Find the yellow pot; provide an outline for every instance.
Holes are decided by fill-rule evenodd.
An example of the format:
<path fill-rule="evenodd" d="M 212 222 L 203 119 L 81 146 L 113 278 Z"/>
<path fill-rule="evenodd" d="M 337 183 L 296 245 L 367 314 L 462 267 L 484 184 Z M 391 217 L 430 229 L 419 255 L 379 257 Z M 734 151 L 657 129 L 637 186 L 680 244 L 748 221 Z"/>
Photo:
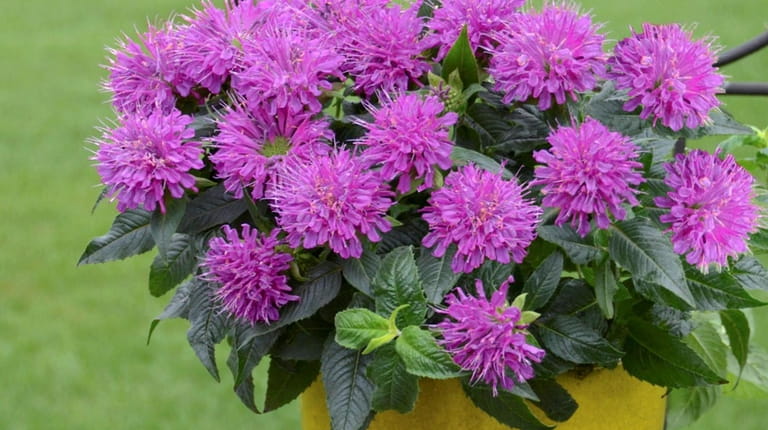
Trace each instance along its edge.
<path fill-rule="evenodd" d="M 568 421 L 557 425 L 557 430 L 662 430 L 666 407 L 665 390 L 634 378 L 620 367 L 612 370 L 604 369 L 596 370 L 582 378 L 570 373 L 559 377 L 558 382 L 564 386 L 579 404 L 579 408 Z M 410 414 L 401 414 L 394 411 L 387 411 L 376 415 L 368 430 L 510 430 L 479 409 L 465 396 L 458 380 L 437 380 L 421 379 L 420 384 L 420 394 L 415 408 Z M 330 422 L 325 403 L 325 394 L 321 383 L 317 380 L 302 396 L 302 430 L 329 430 Z M 543 418 L 544 414 L 532 406 L 533 412 L 549 424 L 557 424 Z"/>

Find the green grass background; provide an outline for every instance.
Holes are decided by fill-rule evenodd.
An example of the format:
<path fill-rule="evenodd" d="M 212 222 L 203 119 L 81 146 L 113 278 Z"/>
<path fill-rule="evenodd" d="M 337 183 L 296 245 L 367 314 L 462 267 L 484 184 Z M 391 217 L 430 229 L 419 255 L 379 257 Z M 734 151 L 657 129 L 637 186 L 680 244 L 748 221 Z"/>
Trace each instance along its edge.
<path fill-rule="evenodd" d="M 149 321 L 162 310 L 168 298 L 153 299 L 145 288 L 150 255 L 101 266 L 75 267 L 75 263 L 88 240 L 106 231 L 115 213 L 109 204 L 102 205 L 93 216 L 89 211 L 98 193 L 98 178 L 88 158 L 86 139 L 95 134 L 94 126 L 111 116 L 105 95 L 98 91 L 98 83 L 106 74 L 97 65 L 104 62 L 105 49 L 121 33 L 144 27 L 146 18 L 164 18 L 191 5 L 186 0 L 3 0 L 0 10 L 0 254 L 0 429 L 170 429 L 245 428 L 278 430 L 299 428 L 296 404 L 270 415 L 256 416 L 245 409 L 231 392 L 231 377 L 224 371 L 222 383 L 216 384 L 197 361 L 185 340 L 186 323 L 179 321 L 162 322 L 150 346 L 144 345 Z M 720 45 L 733 46 L 765 30 L 765 0 L 649 0 L 634 2 L 584 0 L 581 5 L 591 10 L 615 40 L 625 36 L 629 25 L 639 26 L 642 21 L 699 23 L 695 33 L 719 35 Z M 732 426 L 747 430 L 763 428 L 768 415 L 765 402 L 726 399 L 691 429 L 720 429 Z M 768 125 L 768 98 L 724 98 L 728 108 L 745 122 L 763 127 Z M 768 80 L 768 50 L 723 71 L 737 80 Z M 768 318 L 765 310 L 757 312 L 756 339 L 768 346 Z"/>

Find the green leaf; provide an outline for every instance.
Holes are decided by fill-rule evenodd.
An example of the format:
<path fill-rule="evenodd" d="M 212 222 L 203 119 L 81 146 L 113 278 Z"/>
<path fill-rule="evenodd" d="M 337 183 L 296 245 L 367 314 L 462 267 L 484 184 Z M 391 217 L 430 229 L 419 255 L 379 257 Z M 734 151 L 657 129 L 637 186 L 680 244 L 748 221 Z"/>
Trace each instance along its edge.
<path fill-rule="evenodd" d="M 414 256 L 412 247 L 398 247 L 385 256 L 372 284 L 376 303 L 376 312 L 382 315 L 390 315 L 397 308 L 405 304 L 411 305 L 399 312 L 397 322 L 398 327 L 421 324 L 424 320 L 427 310 L 426 300 Z"/>
<path fill-rule="evenodd" d="M 637 293 L 649 300 L 658 304 L 684 311 L 689 311 L 693 309 L 693 307 L 678 296 L 671 292 L 666 288 L 652 282 L 648 282 L 640 279 L 631 279 Z"/>
<path fill-rule="evenodd" d="M 186 209 L 186 200 L 182 199 L 171 199 L 166 202 L 165 213 L 159 209 L 155 210 L 150 220 L 150 231 L 155 242 L 158 248 L 159 254 L 164 257 L 167 255 L 171 240 L 177 229 Z"/>
<path fill-rule="evenodd" d="M 688 347 L 682 340 L 651 324 L 634 318 L 628 325 L 629 336 L 624 345 L 626 353 L 622 360 L 623 365 L 627 372 L 636 377 L 656 385 L 678 388 L 722 383 L 726 382 L 697 355 L 695 351 Z"/>
<path fill-rule="evenodd" d="M 726 331 L 730 346 L 731 351 L 736 359 L 741 372 L 746 364 L 749 352 L 749 346 L 750 328 L 748 320 L 742 311 L 738 310 L 725 310 L 720 312 L 720 319 Z"/>
<path fill-rule="evenodd" d="M 605 318 L 612 319 L 614 315 L 614 297 L 619 288 L 618 284 L 615 278 L 610 261 L 607 260 L 598 265 L 595 271 L 595 295 L 599 306 Z"/>
<path fill-rule="evenodd" d="M 149 276 L 149 289 L 151 294 L 156 297 L 161 296 L 173 288 L 189 276 L 194 270 L 197 265 L 197 248 L 195 238 L 185 234 L 175 233 L 167 245 L 167 247 L 165 255 L 158 253 L 151 266 Z"/>
<path fill-rule="evenodd" d="M 188 318 L 189 306 L 189 298 L 191 286 L 195 280 L 190 280 L 179 287 L 169 303 L 160 315 L 159 315 L 151 322 L 147 338 L 147 344 L 149 345 L 153 333 L 160 321 L 173 318 Z"/>
<path fill-rule="evenodd" d="M 608 80 L 599 93 L 590 98 L 584 109 L 584 114 L 596 119 L 612 131 L 619 132 L 627 136 L 633 136 L 639 134 L 648 126 L 648 122 L 641 119 L 637 113 L 625 111 L 623 107 L 626 100 L 617 93 L 612 82 Z"/>
<path fill-rule="evenodd" d="M 768 253 L 768 229 L 762 228 L 758 228 L 757 232 L 750 236 L 749 245 L 750 249 L 754 252 L 758 254 L 763 254 Z"/>
<path fill-rule="evenodd" d="M 592 261 L 600 259 L 604 255 L 604 251 L 587 242 L 576 233 L 570 226 L 564 225 L 560 227 L 548 225 L 549 226 L 541 226 L 537 229 L 539 237 L 546 241 L 559 246 L 573 263 L 578 264 L 587 264 Z"/>
<path fill-rule="evenodd" d="M 368 370 L 368 375 L 376 387 L 372 402 L 373 409 L 377 411 L 395 410 L 401 413 L 407 413 L 413 410 L 419 393 L 418 378 L 408 373 L 404 363 L 397 353 L 393 344 L 389 344 L 377 350 L 372 363 Z"/>
<path fill-rule="evenodd" d="M 545 430 L 553 428 L 542 423 L 532 413 L 522 398 L 504 391 L 500 391 L 498 395 L 494 396 L 491 388 L 483 385 L 471 386 L 465 383 L 463 387 L 465 392 L 475 405 L 501 423 L 509 427 L 522 430 Z"/>
<path fill-rule="evenodd" d="M 550 128 L 540 111 L 533 106 L 524 105 L 510 112 L 508 106 L 495 107 L 484 103 L 474 103 L 467 110 L 467 114 L 462 117 L 462 122 L 478 134 L 485 147 L 491 147 L 495 152 L 506 153 L 512 152 L 521 153 L 529 152 L 546 142 L 546 139 L 550 132 Z"/>
<path fill-rule="evenodd" d="M 673 250 L 669 239 L 657 228 L 648 221 L 641 218 L 635 218 L 628 221 L 617 222 L 612 227 L 612 233 L 609 243 L 610 255 L 612 259 L 632 273 L 634 278 L 661 286 L 681 299 L 689 305 L 694 305 L 695 301 L 685 281 L 683 268 L 679 257 Z"/>
<path fill-rule="evenodd" d="M 479 270 L 479 277 L 482 281 L 484 286 L 496 288 L 509 279 L 512 274 L 514 264 L 503 264 L 490 260 L 486 260 Z"/>
<path fill-rule="evenodd" d="M 538 309 L 547 304 L 557 289 L 563 269 L 563 255 L 559 252 L 554 252 L 547 257 L 526 280 L 522 292 L 528 294 L 525 304 L 525 309 Z"/>
<path fill-rule="evenodd" d="M 367 309 L 359 308 L 343 310 L 335 315 L 336 336 L 335 341 L 340 345 L 352 349 L 360 349 L 365 347 L 374 339 L 387 335 L 390 330 L 389 323 L 387 319 Z"/>
<path fill-rule="evenodd" d="M 237 199 L 228 193 L 223 185 L 219 185 L 200 194 L 187 205 L 187 209 L 179 224 L 177 231 L 181 233 L 194 234 L 199 233 L 220 225 L 230 223 L 234 221 L 247 211 L 247 202 L 243 199 Z"/>
<path fill-rule="evenodd" d="M 319 375 L 320 365 L 320 361 L 288 361 L 272 357 L 269 369 L 264 411 L 269 412 L 277 409 L 293 401 L 313 383 Z"/>
<path fill-rule="evenodd" d="M 768 271 L 756 258 L 744 255 L 732 267 L 731 275 L 734 276 L 741 286 L 746 289 L 768 291 Z"/>
<path fill-rule="evenodd" d="M 533 403 L 546 414 L 548 418 L 556 421 L 563 422 L 568 420 L 578 408 L 578 404 L 568 392 L 558 383 L 554 379 L 534 378 L 528 382 L 540 400 Z"/>
<path fill-rule="evenodd" d="M 495 160 L 485 155 L 473 150 L 459 146 L 454 146 L 451 153 L 451 158 L 455 166 L 463 166 L 471 163 L 483 169 L 496 174 L 501 173 L 503 178 L 507 179 L 511 179 L 514 175 Z"/>
<path fill-rule="evenodd" d="M 381 254 L 385 254 L 396 248 L 403 246 L 419 246 L 424 236 L 428 230 L 427 224 L 419 219 L 412 220 L 408 223 L 400 227 L 396 227 L 382 235 L 382 239 L 377 248 L 377 253 Z"/>
<path fill-rule="evenodd" d="M 719 376 L 723 377 L 727 376 L 727 348 L 717 330 L 710 321 L 701 321 L 696 328 L 683 339 L 684 343 L 697 353 L 700 358 L 706 363 L 709 368 L 716 372 Z"/>
<path fill-rule="evenodd" d="M 279 332 L 274 332 L 261 336 L 255 337 L 250 334 L 250 325 L 240 324 L 233 329 L 232 339 L 232 347 L 227 361 L 227 365 L 233 376 L 233 390 L 243 404 L 256 414 L 261 413 L 255 402 L 253 376 L 253 370 L 267 354 L 279 336 Z"/>
<path fill-rule="evenodd" d="M 551 319 L 541 320 L 535 324 L 538 339 L 546 350 L 566 360 L 582 364 L 588 364 L 597 363 L 609 365 L 614 363 L 622 357 L 623 353 L 612 345 L 595 331 L 575 316 L 565 315 L 557 315 Z"/>
<path fill-rule="evenodd" d="M 666 429 L 671 430 L 684 428 L 699 419 L 703 414 L 714 406 L 720 398 L 722 390 L 721 386 L 706 386 L 702 387 L 692 387 L 672 390 L 668 396 L 666 420 Z"/>
<path fill-rule="evenodd" d="M 216 381 L 220 380 L 215 354 L 215 345 L 221 342 L 229 329 L 230 321 L 226 313 L 222 313 L 215 297 L 216 285 L 203 281 L 198 278 L 194 278 L 190 285 L 189 308 L 188 314 L 190 325 L 187 335 L 188 342 L 201 362 Z"/>
<path fill-rule="evenodd" d="M 376 253 L 366 248 L 359 259 L 353 258 L 339 260 L 344 278 L 348 283 L 367 296 L 372 297 L 373 295 L 371 283 L 381 264 L 381 259 Z"/>
<path fill-rule="evenodd" d="M 441 303 L 448 292 L 455 287 L 456 283 L 461 275 L 453 272 L 451 268 L 451 263 L 456 251 L 454 247 L 450 247 L 442 257 L 438 258 L 433 256 L 430 250 L 422 247 L 420 250 L 420 254 L 416 262 L 422 282 L 425 295 L 427 300 L 430 304 L 437 305 Z"/>
<path fill-rule="evenodd" d="M 146 252 L 153 248 L 155 243 L 150 232 L 149 226 L 152 213 L 142 209 L 130 209 L 118 215 L 107 233 L 92 240 L 88 245 L 79 260 L 78 265 L 101 263 L 123 259 Z"/>
<path fill-rule="evenodd" d="M 749 135 L 754 133 L 753 129 L 742 124 L 736 120 L 728 113 L 722 110 L 713 110 L 710 114 L 710 121 L 707 125 L 693 129 L 689 129 L 685 128 L 676 133 L 687 138 L 695 139 L 707 136 L 718 135 Z"/>
<path fill-rule="evenodd" d="M 453 46 L 448 53 L 443 61 L 442 68 L 442 77 L 447 80 L 453 70 L 458 70 L 464 87 L 467 87 L 472 84 L 479 82 L 478 65 L 468 39 L 467 30 L 465 26 Z"/>
<path fill-rule="evenodd" d="M 404 329 L 395 343 L 396 351 L 402 359 L 408 372 L 413 375 L 436 379 L 448 379 L 458 377 L 461 373 L 458 367 L 444 349 L 438 346 L 431 332 L 423 330 L 416 326 L 409 326 Z"/>
<path fill-rule="evenodd" d="M 371 408 L 375 387 L 366 375 L 371 356 L 364 356 L 360 351 L 350 350 L 339 345 L 333 340 L 335 336 L 330 336 L 324 348 L 321 360 L 321 375 L 326 394 L 326 400 L 333 430 L 360 430 L 368 419 Z"/>
<path fill-rule="evenodd" d="M 694 298 L 696 304 L 696 308 L 700 310 L 715 310 L 734 309 L 760 306 L 766 304 L 753 298 L 742 288 L 737 279 L 727 272 L 711 272 L 707 274 L 703 274 L 694 267 L 690 267 L 686 272 L 686 279 L 690 290 Z"/>
<path fill-rule="evenodd" d="M 742 399 L 768 399 L 768 353 L 765 349 L 758 345 L 753 344 L 750 348 L 746 363 L 743 370 L 733 357 L 729 357 L 729 372 L 732 376 L 730 386 L 724 390 L 726 395 Z"/>

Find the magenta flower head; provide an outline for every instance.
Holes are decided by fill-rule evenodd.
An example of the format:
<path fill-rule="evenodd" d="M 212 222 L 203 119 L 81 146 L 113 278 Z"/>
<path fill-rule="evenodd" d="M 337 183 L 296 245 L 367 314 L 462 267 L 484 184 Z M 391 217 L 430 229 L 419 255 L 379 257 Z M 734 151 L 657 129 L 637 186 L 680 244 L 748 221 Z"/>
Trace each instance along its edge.
<path fill-rule="evenodd" d="M 692 41 L 689 33 L 676 24 L 658 26 L 646 23 L 641 34 L 636 33 L 618 43 L 614 50 L 614 55 L 609 61 L 610 69 L 607 76 L 616 81 L 616 88 L 628 90 L 629 101 L 625 103 L 624 110 L 631 111 L 642 105 L 641 118 L 654 117 L 654 123 L 660 119 L 664 125 L 676 131 L 684 127 L 694 128 L 709 121 L 709 112 L 720 104 L 715 94 L 723 92 L 724 78 L 713 65 L 717 59 L 708 41 Z"/>
<path fill-rule="evenodd" d="M 397 191 L 403 193 L 410 191 L 412 180 L 423 179 L 423 183 L 417 189 L 421 191 L 434 185 L 435 166 L 447 170 L 453 165 L 450 156 L 454 144 L 449 137 L 450 128 L 458 119 L 457 114 L 452 112 L 443 114 L 444 107 L 437 97 L 422 98 L 419 94 L 404 94 L 393 100 L 386 100 L 381 108 L 369 107 L 374 119 L 373 123 L 359 122 L 362 126 L 368 129 L 368 133 L 359 143 L 367 146 L 361 157 L 372 165 L 380 164 L 383 179 L 391 180 L 399 176 Z"/>
<path fill-rule="evenodd" d="M 343 258 L 359 258 L 362 254 L 362 244 L 358 235 L 365 235 L 372 242 L 381 241 L 380 233 L 391 230 L 391 224 L 386 219 L 386 212 L 393 203 L 393 194 L 382 181 L 379 175 L 368 169 L 367 164 L 346 150 L 336 150 L 327 155 L 309 158 L 289 158 L 282 164 L 273 186 L 267 188 L 266 195 L 277 215 L 278 224 L 287 234 L 287 242 L 293 247 L 313 248 L 325 244 Z"/>
<path fill-rule="evenodd" d="M 552 107 L 552 98 L 558 104 L 565 104 L 567 95 L 576 101 L 576 93 L 588 91 L 596 86 L 596 74 L 603 73 L 606 60 L 603 50 L 604 36 L 598 33 L 600 26 L 592 23 L 590 14 L 580 14 L 574 6 L 545 5 L 541 13 L 530 12 L 518 14 L 505 31 L 498 33 L 497 38 L 499 46 L 489 50 L 493 56 L 490 63 L 489 72 L 495 81 L 495 89 L 504 92 L 503 102 L 525 101 L 532 97 L 538 99 L 538 106 L 542 111 Z"/>
<path fill-rule="evenodd" d="M 289 302 L 299 301 L 300 297 L 290 294 L 292 290 L 284 273 L 288 270 L 293 259 L 291 255 L 276 250 L 280 243 L 277 238 L 279 230 L 275 230 L 268 236 L 263 235 L 248 225 L 242 224 L 242 237 L 238 231 L 227 225 L 223 226 L 224 237 L 215 237 L 209 241 L 209 249 L 202 263 L 205 269 L 200 278 L 220 285 L 216 293 L 224 308 L 230 314 L 251 324 L 262 323 L 268 324 L 279 319 L 279 309 Z"/>
<path fill-rule="evenodd" d="M 466 25 L 471 48 L 476 54 L 479 48 L 493 47 L 497 45 L 495 34 L 504 30 L 508 22 L 513 21 L 518 9 L 522 6 L 525 0 L 444 0 L 440 6 L 434 10 L 434 15 L 428 26 L 434 33 L 440 43 L 436 61 L 445 57 L 458 38 L 462 30 Z"/>
<path fill-rule="evenodd" d="M 139 115 L 127 115 L 121 118 L 121 124 L 113 129 L 104 128 L 102 139 L 93 139 L 98 148 L 92 159 L 97 161 L 97 170 L 106 188 L 108 196 L 117 198 L 119 211 L 141 207 L 152 212 L 158 205 L 161 211 L 165 212 L 164 197 L 167 193 L 174 198 L 182 198 L 186 189 L 197 191 L 195 178 L 189 171 L 204 167 L 202 159 L 203 152 L 200 143 L 188 140 L 194 138 L 194 130 L 187 127 L 193 119 L 174 110 L 169 115 L 157 110 L 147 117 Z"/>
<path fill-rule="evenodd" d="M 533 362 L 540 363 L 545 355 L 545 351 L 527 343 L 527 323 L 521 320 L 523 313 L 518 307 L 510 306 L 506 299 L 510 281 L 504 282 L 488 301 L 481 280 L 476 280 L 477 297 L 469 296 L 460 287 L 446 297 L 447 309 L 437 312 L 447 315 L 447 319 L 433 326 L 441 333 L 442 339 L 438 342 L 444 346 L 455 362 L 464 370 L 472 371 L 471 383 L 482 381 L 491 386 L 494 396 L 498 395 L 498 387 L 509 391 L 516 385 L 534 377 Z"/>
<path fill-rule="evenodd" d="M 243 188 L 249 188 L 252 199 L 260 199 L 263 195 L 265 185 L 276 173 L 277 167 L 285 157 L 319 155 L 327 152 L 331 147 L 324 141 L 332 139 L 333 135 L 326 121 L 312 120 L 309 114 L 294 115 L 281 108 L 274 116 L 264 109 L 250 109 L 243 104 L 227 111 L 218 122 L 219 133 L 212 139 L 216 150 L 210 157 L 219 178 L 223 179 L 226 190 L 238 198 L 243 197 Z"/>
<path fill-rule="evenodd" d="M 655 202 L 659 207 L 669 209 L 669 213 L 661 216 L 660 221 L 670 224 L 671 238 L 676 253 L 686 256 L 688 263 L 695 265 L 705 272 L 710 264 L 725 266 L 728 258 L 748 251 L 747 242 L 749 234 L 755 231 L 759 214 L 758 207 L 752 203 L 754 178 L 729 155 L 724 159 L 701 150 L 696 150 L 686 155 L 678 154 L 674 162 L 664 165 L 667 172 L 665 182 L 671 189 L 665 197 L 656 197 Z"/>
<path fill-rule="evenodd" d="M 637 192 L 632 186 L 645 181 L 638 171 L 643 165 L 636 161 L 638 148 L 626 137 L 618 133 L 612 132 L 595 119 L 587 118 L 582 124 L 574 127 L 560 127 L 547 138 L 552 148 L 533 152 L 534 159 L 543 164 L 535 167 L 535 178 L 531 185 L 543 185 L 543 205 L 560 209 L 556 224 L 561 225 L 570 220 L 571 224 L 582 237 L 590 232 L 590 218 L 594 218 L 598 227 L 604 229 L 610 225 L 609 214 L 620 220 L 627 218 L 622 204 L 635 206 L 639 203 L 635 196 Z"/>
<path fill-rule="evenodd" d="M 437 257 L 442 257 L 449 246 L 456 244 L 457 251 L 450 265 L 455 273 L 470 273 L 488 259 L 506 264 L 512 261 L 522 262 L 527 252 L 527 248 L 536 236 L 535 230 L 542 213 L 541 209 L 523 197 L 525 190 L 515 179 L 508 181 L 502 179 L 501 174 L 485 171 L 470 164 L 447 175 L 444 187 L 433 192 L 427 207 L 423 209 L 423 218 L 429 225 L 430 230 L 423 240 L 423 246 L 434 247 L 433 254 Z"/>
<path fill-rule="evenodd" d="M 411 82 L 419 84 L 417 79 L 432 68 L 422 54 L 435 43 L 430 38 L 423 35 L 424 21 L 417 15 L 420 2 L 416 2 L 413 6 L 403 11 L 398 4 L 387 7 L 362 7 L 343 21 L 339 36 L 342 41 L 341 49 L 347 60 L 344 68 L 355 80 L 355 88 L 368 96 L 378 91 L 389 92 L 405 92 Z"/>
<path fill-rule="evenodd" d="M 332 85 L 329 80 L 333 77 L 344 80 L 341 69 L 344 58 L 321 38 L 314 37 L 308 32 L 295 28 L 283 28 L 267 23 L 254 38 L 244 44 L 243 70 L 236 72 L 232 87 L 245 97 L 251 105 L 257 104 L 267 106 L 270 113 L 274 115 L 278 109 L 286 109 L 292 114 L 298 114 L 306 110 L 313 113 L 321 112 L 322 106 L 318 99 L 324 91 L 332 89 Z"/>
<path fill-rule="evenodd" d="M 181 30 L 179 35 L 183 48 L 178 53 L 178 60 L 185 74 L 213 93 L 218 93 L 232 71 L 236 69 L 242 55 L 242 45 L 258 31 L 264 12 L 252 1 L 242 1 L 237 4 L 231 0 L 225 0 L 225 10 L 218 9 L 211 1 L 203 0 L 201 10 L 193 10 L 193 16 L 182 16 L 188 25 Z"/>
<path fill-rule="evenodd" d="M 112 56 L 106 68 L 109 72 L 109 78 L 103 85 L 104 89 L 112 94 L 112 104 L 120 114 L 149 113 L 154 110 L 159 110 L 167 114 L 175 108 L 176 100 L 175 91 L 182 95 L 187 95 L 192 84 L 180 71 L 173 59 L 175 55 L 174 29 L 169 25 L 161 29 L 150 26 L 146 32 L 140 35 L 138 43 L 126 37 L 120 42 L 118 48 L 108 50 Z"/>

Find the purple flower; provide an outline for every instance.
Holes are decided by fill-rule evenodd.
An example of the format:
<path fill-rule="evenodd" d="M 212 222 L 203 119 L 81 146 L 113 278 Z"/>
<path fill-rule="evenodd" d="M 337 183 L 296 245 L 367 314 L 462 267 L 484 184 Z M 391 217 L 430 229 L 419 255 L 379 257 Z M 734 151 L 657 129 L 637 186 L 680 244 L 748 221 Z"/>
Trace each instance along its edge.
<path fill-rule="evenodd" d="M 250 109 L 241 105 L 229 110 L 218 122 L 219 133 L 212 139 L 216 150 L 210 157 L 219 178 L 224 179 L 225 188 L 237 198 L 243 197 L 243 187 L 250 188 L 252 199 L 259 199 L 263 196 L 264 188 L 270 178 L 275 175 L 278 166 L 285 157 L 318 155 L 327 152 L 331 147 L 323 141 L 333 137 L 327 122 L 314 120 L 307 114 L 299 115 L 290 114 L 286 109 L 280 109 L 275 116 L 263 109 Z"/>
<path fill-rule="evenodd" d="M 478 48 L 492 47 L 497 45 L 495 34 L 506 28 L 508 22 L 513 21 L 518 10 L 526 0 L 444 0 L 441 6 L 434 10 L 434 16 L 428 26 L 435 34 L 440 43 L 439 50 L 436 60 L 444 58 L 458 38 L 464 26 L 467 28 L 470 45 L 473 51 L 477 53 Z"/>
<path fill-rule="evenodd" d="M 182 95 L 187 95 L 192 84 L 180 71 L 177 65 L 173 60 L 176 48 L 174 41 L 174 29 L 169 25 L 162 29 L 151 27 L 144 33 L 139 36 L 139 43 L 128 38 L 120 41 L 118 49 L 108 49 L 112 56 L 106 68 L 109 72 L 109 78 L 104 84 L 104 89 L 112 93 L 112 104 L 118 112 L 124 114 L 141 113 L 145 115 L 156 109 L 169 114 L 175 107 L 176 101 L 175 90 Z"/>
<path fill-rule="evenodd" d="M 535 179 L 531 185 L 543 185 L 543 205 L 560 209 L 556 224 L 561 225 L 570 220 L 572 225 L 582 237 L 590 232 L 590 218 L 594 217 L 599 228 L 606 229 L 610 223 L 609 214 L 620 220 L 627 218 L 622 204 L 627 203 L 633 206 L 639 203 L 635 197 L 637 191 L 631 187 L 645 181 L 637 170 L 643 166 L 635 160 L 638 156 L 637 148 L 627 137 L 609 130 L 595 119 L 587 118 L 583 124 L 573 127 L 560 127 L 547 138 L 552 148 L 533 152 L 534 159 L 543 164 L 535 168 Z"/>
<path fill-rule="evenodd" d="M 443 334 L 439 343 L 444 346 L 453 359 L 461 368 L 472 372 L 471 382 L 475 383 L 481 380 L 492 387 L 494 397 L 498 394 L 499 385 L 503 390 L 510 390 L 518 383 L 523 383 L 534 376 L 533 362 L 541 362 L 546 352 L 526 342 L 528 325 L 521 321 L 522 312 L 519 308 L 509 305 L 506 301 L 509 281 L 502 284 L 488 301 L 481 280 L 476 280 L 477 297 L 469 296 L 461 288 L 457 288 L 454 294 L 449 294 L 446 299 L 448 308 L 439 312 L 450 317 L 434 326 Z"/>
<path fill-rule="evenodd" d="M 297 114 L 306 110 L 313 113 L 321 112 L 322 106 L 318 99 L 324 91 L 333 89 L 329 79 L 333 77 L 344 80 L 341 68 L 344 58 L 339 54 L 322 38 L 314 37 L 309 33 L 293 28 L 281 28 L 270 24 L 264 26 L 258 34 L 244 44 L 243 70 L 236 72 L 233 87 L 248 100 L 249 104 L 267 106 L 270 113 L 275 114 L 278 109 L 287 108 L 290 114 Z"/>
<path fill-rule="evenodd" d="M 381 164 L 381 173 L 384 180 L 391 180 L 399 176 L 397 191 L 404 194 L 410 190 L 412 180 L 423 179 L 423 183 L 418 187 L 419 191 L 433 186 L 436 166 L 443 169 L 448 169 L 453 165 L 450 156 L 454 144 L 449 137 L 449 129 L 458 119 L 457 113 L 442 114 L 444 107 L 437 97 L 423 98 L 417 94 L 405 94 L 394 100 L 386 100 L 381 108 L 369 107 L 374 119 L 373 123 L 360 122 L 369 132 L 359 143 L 368 147 L 362 154 L 363 159 L 372 164 Z"/>
<path fill-rule="evenodd" d="M 664 125 L 676 131 L 684 127 L 694 128 L 709 121 L 709 111 L 720 105 L 716 95 L 721 92 L 724 79 L 713 65 L 717 59 L 708 41 L 692 41 L 689 33 L 676 24 L 658 26 L 645 23 L 642 32 L 619 42 L 614 49 L 614 56 L 609 60 L 610 70 L 606 76 L 615 80 L 617 89 L 628 89 L 629 100 L 623 107 L 629 112 L 642 105 L 641 118 L 654 117 L 654 125 L 659 118 Z"/>
<path fill-rule="evenodd" d="M 671 239 L 676 253 L 686 256 L 687 261 L 705 271 L 710 263 L 721 266 L 727 265 L 727 258 L 748 251 L 747 242 L 749 233 L 755 232 L 759 209 L 751 201 L 754 196 L 753 186 L 754 178 L 729 155 L 724 159 L 701 150 L 696 150 L 686 155 L 678 154 L 674 162 L 664 165 L 667 172 L 665 182 L 672 190 L 664 197 L 656 197 L 655 202 L 659 207 L 670 209 L 669 213 L 660 217 L 661 222 L 670 223 Z"/>
<path fill-rule="evenodd" d="M 273 187 L 268 187 L 266 195 L 277 215 L 278 225 L 288 233 L 287 240 L 292 247 L 312 248 L 325 244 L 343 258 L 359 258 L 362 253 L 362 245 L 358 235 L 366 235 L 373 243 L 381 240 L 380 232 L 391 230 L 391 225 L 385 218 L 387 211 L 392 204 L 393 193 L 387 189 L 378 175 L 368 169 L 366 164 L 346 150 L 336 150 L 327 155 L 303 159 L 290 157 L 281 166 Z"/>
<path fill-rule="evenodd" d="M 473 165 L 468 165 L 447 175 L 444 187 L 433 192 L 428 205 L 423 211 L 423 217 L 429 225 L 430 230 L 423 240 L 423 245 L 427 247 L 436 246 L 432 253 L 437 257 L 442 257 L 450 245 L 455 244 L 458 248 L 451 265 L 453 272 L 469 273 L 478 267 L 487 259 L 506 264 L 512 261 L 520 263 L 526 255 L 528 246 L 536 237 L 535 228 L 543 211 L 530 201 L 523 198 L 525 190 L 516 180 L 506 181 L 498 174 L 479 169 Z"/>
<path fill-rule="evenodd" d="M 539 109 L 544 110 L 551 108 L 553 96 L 556 104 L 565 104 L 567 95 L 576 101 L 576 93 L 592 90 L 596 84 L 596 74 L 603 73 L 606 59 L 602 49 L 605 36 L 597 32 L 600 26 L 593 24 L 589 14 L 580 15 L 574 7 L 546 5 L 540 14 L 530 13 L 518 14 L 505 31 L 497 34 L 499 46 L 489 50 L 493 56 L 488 71 L 495 81 L 495 89 L 504 92 L 503 102 L 525 101 L 532 97 L 537 98 Z"/>
<path fill-rule="evenodd" d="M 222 303 L 225 310 L 236 317 L 253 324 L 260 323 L 268 324 L 279 319 L 279 309 L 287 303 L 299 301 L 300 297 L 290 294 L 292 289 L 287 282 L 287 278 L 283 273 L 290 268 L 290 264 L 293 259 L 290 254 L 278 252 L 276 248 L 280 244 L 277 238 L 279 230 L 275 230 L 268 236 L 264 236 L 246 224 L 242 224 L 242 239 L 236 230 L 227 225 L 223 226 L 224 238 L 216 237 L 209 241 L 209 249 L 203 262 L 206 271 L 201 275 L 202 279 L 220 284 L 220 288 L 216 291 L 216 295 Z"/>
<path fill-rule="evenodd" d="M 197 191 L 195 178 L 189 171 L 193 169 L 199 169 L 203 167 L 202 155 L 203 151 L 199 142 L 187 141 L 194 138 L 194 130 L 187 127 L 193 119 L 175 110 L 168 114 L 156 111 L 146 117 L 139 115 L 127 115 L 121 118 L 120 126 L 113 129 L 103 129 L 102 139 L 93 139 L 98 148 L 92 159 L 97 161 L 97 170 L 107 188 L 108 196 L 117 198 L 119 211 L 140 207 L 152 211 L 158 206 L 164 213 L 165 207 L 163 199 L 167 192 L 174 198 L 182 198 L 186 189 Z"/>
<path fill-rule="evenodd" d="M 398 92 L 407 90 L 410 82 L 418 83 L 417 79 L 432 68 L 421 53 L 435 44 L 431 39 L 423 36 L 424 21 L 417 15 L 420 1 L 404 11 L 398 4 L 385 7 L 363 6 L 340 22 L 339 36 L 342 44 L 341 49 L 347 60 L 343 70 L 353 76 L 356 88 L 369 96 L 377 91 Z"/>

